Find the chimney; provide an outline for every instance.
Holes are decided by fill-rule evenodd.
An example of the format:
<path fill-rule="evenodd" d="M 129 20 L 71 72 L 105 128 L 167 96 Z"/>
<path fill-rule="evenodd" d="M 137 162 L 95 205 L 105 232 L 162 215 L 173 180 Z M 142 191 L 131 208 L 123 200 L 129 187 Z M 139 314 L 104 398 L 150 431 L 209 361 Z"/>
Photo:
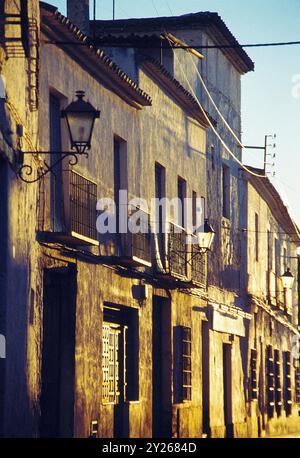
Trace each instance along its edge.
<path fill-rule="evenodd" d="M 73 24 L 74 23 L 77 27 L 79 27 L 81 31 L 87 35 L 89 35 L 89 29 L 90 31 L 89 22 L 89 0 L 67 0 L 67 16 Z"/>

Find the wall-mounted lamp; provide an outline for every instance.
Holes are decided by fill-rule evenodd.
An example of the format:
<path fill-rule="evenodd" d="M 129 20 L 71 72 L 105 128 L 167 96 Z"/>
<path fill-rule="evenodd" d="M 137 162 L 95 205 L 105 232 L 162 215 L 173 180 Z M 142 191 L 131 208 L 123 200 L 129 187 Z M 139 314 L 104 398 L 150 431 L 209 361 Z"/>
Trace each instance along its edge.
<path fill-rule="evenodd" d="M 295 279 L 291 272 L 289 268 L 288 267 L 286 271 L 281 277 L 282 285 L 284 289 L 292 289 L 294 282 Z"/>
<path fill-rule="evenodd" d="M 71 145 L 71 149 L 76 151 L 60 152 L 55 152 L 51 151 L 45 152 L 20 152 L 23 164 L 23 155 L 28 154 L 37 154 L 42 155 L 49 154 L 53 154 L 60 156 L 51 166 L 44 160 L 44 166 L 41 170 L 37 172 L 37 177 L 33 179 L 27 177 L 31 177 L 33 173 L 33 166 L 25 164 L 21 166 L 17 172 L 17 174 L 23 182 L 30 183 L 37 182 L 47 174 L 55 169 L 65 158 L 70 157 L 69 161 L 70 165 L 76 165 L 78 162 L 78 157 L 84 155 L 88 158 L 88 154 L 86 151 L 91 148 L 91 140 L 93 132 L 95 120 L 100 117 L 100 112 L 94 108 L 90 102 L 84 100 L 85 95 L 84 91 L 76 91 L 77 100 L 70 103 L 65 110 L 62 111 L 61 115 L 66 121 Z"/>
<path fill-rule="evenodd" d="M 211 250 L 211 249 L 215 235 L 215 232 L 211 225 L 209 224 L 208 219 L 205 219 L 204 226 L 204 231 L 197 234 L 199 246 L 203 254 Z"/>

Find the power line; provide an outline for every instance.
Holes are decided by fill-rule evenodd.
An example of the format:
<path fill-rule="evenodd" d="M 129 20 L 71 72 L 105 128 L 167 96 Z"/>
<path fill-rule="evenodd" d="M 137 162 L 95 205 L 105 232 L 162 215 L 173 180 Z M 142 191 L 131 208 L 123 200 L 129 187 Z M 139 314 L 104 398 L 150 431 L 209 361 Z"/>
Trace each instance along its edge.
<path fill-rule="evenodd" d="M 296 45 L 300 45 L 300 41 L 292 41 L 288 42 L 280 42 L 264 43 L 242 44 L 235 44 L 213 45 L 188 45 L 170 44 L 170 48 L 177 49 L 184 49 L 188 50 L 191 49 L 200 50 L 204 49 L 208 50 L 213 49 L 223 49 L 246 48 L 269 47 L 291 46 Z M 117 48 L 154 49 L 161 49 L 161 45 L 155 45 L 147 43 L 141 44 L 134 43 L 130 44 L 120 43 L 110 43 L 100 38 L 94 40 L 91 39 L 84 42 L 79 42 L 55 40 L 40 40 L 45 44 L 68 45 L 76 45 L 80 46 L 93 45 L 99 45 L 103 47 Z"/>
<path fill-rule="evenodd" d="M 221 143 L 225 149 L 234 160 L 246 171 L 251 175 L 261 178 L 266 178 L 266 175 L 263 175 L 255 173 L 244 165 L 235 155 L 222 138 L 214 126 L 209 117 L 204 109 L 191 84 L 188 78 L 186 73 L 183 68 L 177 56 L 174 54 L 175 58 L 178 63 L 182 73 L 187 83 L 192 95 L 193 95 L 198 105 L 210 127 Z"/>

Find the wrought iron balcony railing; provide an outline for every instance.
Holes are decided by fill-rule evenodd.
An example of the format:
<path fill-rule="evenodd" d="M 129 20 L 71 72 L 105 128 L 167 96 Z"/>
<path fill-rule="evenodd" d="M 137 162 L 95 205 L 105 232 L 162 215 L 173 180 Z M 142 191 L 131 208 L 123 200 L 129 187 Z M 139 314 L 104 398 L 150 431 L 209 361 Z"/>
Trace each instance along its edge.
<path fill-rule="evenodd" d="M 88 242 L 97 240 L 96 217 L 97 191 L 97 185 L 91 181 L 85 178 L 72 170 L 63 173 L 68 173 L 69 177 L 67 185 L 69 191 L 65 197 L 66 219 L 69 231 L 72 235 Z"/>
<path fill-rule="evenodd" d="M 152 263 L 151 242 L 151 237 L 150 216 L 140 208 L 134 208 L 132 207 L 128 209 L 128 222 L 130 217 L 133 217 L 137 211 L 139 216 L 138 231 L 133 232 L 128 225 L 128 232 L 124 234 L 117 234 L 117 244 L 119 247 L 119 255 L 116 262 L 120 261 L 130 265 L 144 265 L 150 267 Z"/>
<path fill-rule="evenodd" d="M 73 170 L 66 170 L 61 173 L 57 173 L 49 182 L 44 178 L 40 192 L 40 196 L 41 208 L 39 210 L 39 234 L 41 238 L 69 245 L 99 245 L 96 224 L 97 185 Z"/>
<path fill-rule="evenodd" d="M 196 242 L 191 244 L 191 276 L 192 282 L 199 286 L 206 287 L 207 271 L 207 254 L 202 252 L 201 248 L 200 248 L 198 243 L 198 238 L 192 235 L 191 240 L 192 242 Z"/>
<path fill-rule="evenodd" d="M 167 249 L 166 253 L 167 269 L 168 273 L 175 277 L 186 278 L 187 276 L 187 258 L 188 254 L 187 233 L 184 228 L 173 223 L 169 223 L 169 230 L 167 234 Z"/>

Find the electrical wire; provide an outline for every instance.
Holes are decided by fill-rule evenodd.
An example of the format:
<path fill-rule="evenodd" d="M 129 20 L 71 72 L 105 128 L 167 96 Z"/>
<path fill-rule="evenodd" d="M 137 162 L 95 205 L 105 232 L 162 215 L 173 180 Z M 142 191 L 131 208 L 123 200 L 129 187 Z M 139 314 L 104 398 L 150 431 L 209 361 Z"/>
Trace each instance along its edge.
<path fill-rule="evenodd" d="M 210 127 L 221 143 L 225 149 L 229 154 L 240 166 L 240 167 L 246 171 L 251 175 L 261 178 L 267 178 L 267 176 L 265 175 L 258 174 L 247 168 L 235 155 L 227 145 L 215 128 L 209 117 L 206 112 L 199 100 L 181 64 L 180 61 L 176 55 L 173 50 L 173 54 L 178 63 L 182 73 L 184 77 L 185 78 L 189 88 L 197 103 L 204 116 Z M 170 40 L 167 37 L 168 41 Z"/>
<path fill-rule="evenodd" d="M 216 111 L 229 131 L 233 136 L 241 148 L 245 148 L 245 147 L 238 136 L 235 133 L 221 112 L 218 107 L 210 93 L 202 77 L 196 64 L 195 63 L 193 58 L 191 54 L 189 52 L 189 56 L 193 66 L 204 89 L 206 93 L 214 107 Z M 172 10 L 168 2 L 168 0 L 164 0 L 171 14 L 174 15 Z"/>
<path fill-rule="evenodd" d="M 172 46 L 172 42 L 168 37 L 168 33 L 165 28 L 166 38 L 173 50 L 173 55 L 177 61 L 184 77 L 185 78 L 189 88 L 205 118 L 207 121 L 210 127 L 221 143 L 225 149 L 240 166 L 251 175 L 261 178 L 267 178 L 267 176 L 265 175 L 258 174 L 247 168 L 235 155 L 227 145 L 215 128 L 195 92 L 182 66 L 180 61 L 176 55 Z M 235 138 L 237 138 L 235 134 L 216 106 L 216 105 L 209 93 L 208 89 L 206 88 L 207 92 L 211 98 L 214 105 L 217 109 L 222 118 L 226 123 L 228 127 L 233 133 Z M 153 7 L 154 7 L 157 14 L 159 16 L 158 11 L 154 3 L 154 0 L 152 0 Z M 167 5 L 172 15 L 173 14 L 171 8 L 167 2 Z M 201 77 L 202 82 L 204 82 Z M 239 139 L 237 140 L 241 143 Z"/>
<path fill-rule="evenodd" d="M 193 59 L 192 55 L 189 52 L 189 56 L 193 66 L 205 91 L 219 116 L 229 131 L 233 136 L 241 148 L 245 148 L 245 147 L 241 141 L 235 133 L 229 124 L 224 117 L 211 95 L 200 73 L 198 68 Z"/>
<path fill-rule="evenodd" d="M 194 45 L 190 46 L 186 45 L 173 45 L 169 46 L 173 49 L 182 49 L 187 50 L 191 49 L 200 50 L 204 49 L 208 50 L 213 49 L 230 49 L 235 48 L 260 47 L 284 46 L 293 45 L 300 45 L 300 40 L 295 42 L 269 43 L 252 44 L 222 45 Z M 89 39 L 88 44 L 102 45 L 103 47 L 133 49 L 131 48 L 141 49 L 145 49 L 151 47 L 151 49 L 161 49 L 161 45 L 154 45 L 136 44 L 108 43 L 104 44 L 99 38 L 94 41 Z M 76 42 L 65 40 L 40 40 L 44 44 L 68 45 L 77 46 L 87 46 L 87 43 L 87 42 Z"/>

